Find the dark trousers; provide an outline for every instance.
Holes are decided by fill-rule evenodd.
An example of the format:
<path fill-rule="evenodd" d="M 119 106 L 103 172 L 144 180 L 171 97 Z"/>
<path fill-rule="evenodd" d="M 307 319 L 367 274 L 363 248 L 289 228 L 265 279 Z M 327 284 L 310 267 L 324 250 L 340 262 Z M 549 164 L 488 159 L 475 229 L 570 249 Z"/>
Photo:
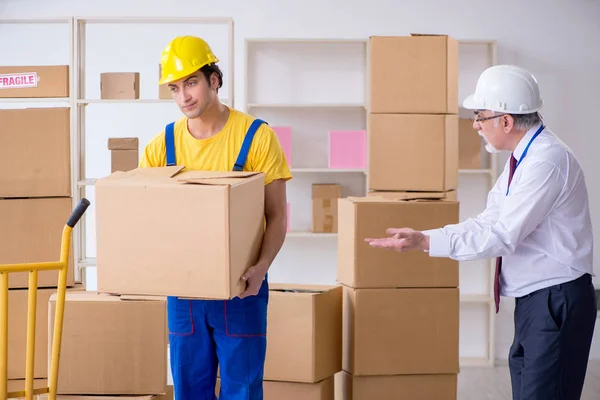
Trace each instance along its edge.
<path fill-rule="evenodd" d="M 509 364 L 512 384 L 513 400 L 580 400 L 585 377 L 597 312 L 594 288 L 589 273 L 573 281 L 542 289 L 517 299 L 514 316 L 515 326 L 515 337 L 509 355 Z"/>

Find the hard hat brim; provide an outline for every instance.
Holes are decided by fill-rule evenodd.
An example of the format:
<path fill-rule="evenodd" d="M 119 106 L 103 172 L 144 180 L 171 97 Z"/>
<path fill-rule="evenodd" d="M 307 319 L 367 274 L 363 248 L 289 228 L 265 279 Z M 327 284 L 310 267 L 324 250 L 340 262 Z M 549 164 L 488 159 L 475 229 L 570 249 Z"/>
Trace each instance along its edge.
<path fill-rule="evenodd" d="M 474 100 L 474 94 L 471 94 L 464 100 L 462 105 L 464 109 L 475 110 L 480 109 L 480 105 Z"/>

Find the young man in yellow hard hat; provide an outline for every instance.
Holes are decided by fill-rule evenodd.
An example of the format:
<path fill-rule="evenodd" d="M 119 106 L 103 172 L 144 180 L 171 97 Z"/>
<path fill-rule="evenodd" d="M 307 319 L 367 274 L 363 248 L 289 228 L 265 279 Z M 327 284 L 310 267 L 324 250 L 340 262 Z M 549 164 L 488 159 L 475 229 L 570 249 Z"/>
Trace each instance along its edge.
<path fill-rule="evenodd" d="M 265 173 L 265 215 L 266 225 L 261 253 L 256 264 L 248 269 L 242 278 L 247 284 L 246 292 L 231 300 L 186 300 L 168 297 L 168 324 L 170 335 L 171 365 L 176 400 L 215 400 L 216 373 L 219 365 L 221 383 L 220 400 L 251 400 L 263 398 L 262 384 L 266 347 L 267 310 L 268 294 L 267 271 L 283 244 L 286 233 L 286 181 L 292 177 L 282 148 L 274 131 L 264 122 L 227 106 L 219 101 L 218 90 L 222 85 L 222 73 L 216 64 L 218 60 L 207 43 L 201 38 L 190 36 L 174 38 L 163 51 L 161 60 L 162 74 L 159 84 L 168 85 L 175 101 L 185 116 L 170 124 L 146 146 L 140 167 L 156 167 L 168 165 L 184 165 L 187 169 L 220 171 L 233 170 L 258 171 Z"/>

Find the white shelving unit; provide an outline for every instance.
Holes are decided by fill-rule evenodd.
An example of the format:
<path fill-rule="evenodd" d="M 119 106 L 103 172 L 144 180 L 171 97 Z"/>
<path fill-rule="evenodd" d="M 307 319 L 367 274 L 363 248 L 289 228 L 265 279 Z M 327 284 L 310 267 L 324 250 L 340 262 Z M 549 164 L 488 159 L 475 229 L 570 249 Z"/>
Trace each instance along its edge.
<path fill-rule="evenodd" d="M 176 36 L 188 34 L 201 36 L 208 42 L 219 59 L 219 65 L 224 74 L 222 87 L 219 92 L 221 101 L 233 107 L 234 89 L 233 75 L 234 52 L 234 26 L 231 18 L 91 18 L 76 17 L 73 21 L 73 76 L 74 132 L 72 144 L 74 151 L 73 161 L 74 201 L 78 202 L 83 197 L 91 198 L 92 204 L 74 234 L 73 241 L 78 270 L 85 271 L 95 266 L 95 229 L 94 186 L 96 179 L 110 174 L 110 153 L 107 148 L 108 137 L 139 137 L 141 154 L 145 145 L 170 122 L 182 117 L 181 112 L 171 99 L 158 99 L 158 86 L 160 54 L 169 41 Z M 140 72 L 140 98 L 127 100 L 100 99 L 100 76 L 101 72 Z M 116 121 L 121 121 L 117 126 L 112 124 Z"/>
<path fill-rule="evenodd" d="M 270 280 L 333 284 L 336 277 L 337 234 L 311 233 L 309 224 L 311 216 L 310 189 L 312 183 L 341 183 L 344 190 L 341 196 L 366 195 L 368 184 L 368 169 L 344 170 L 333 170 L 326 168 L 327 132 L 343 121 L 349 124 L 342 129 L 366 129 L 367 106 L 368 40 L 300 39 L 263 38 L 246 40 L 246 92 L 245 111 L 269 122 L 271 126 L 292 126 L 293 147 L 291 168 L 294 179 L 288 184 L 288 200 L 291 204 L 291 229 L 281 252 L 270 271 Z M 492 287 L 494 264 L 490 259 L 478 262 L 460 263 L 461 297 L 461 366 L 492 366 L 494 361 L 494 307 Z M 482 160 L 482 169 L 459 169 L 460 220 L 475 216 L 484 209 L 487 195 L 497 176 L 495 154 Z M 478 76 L 487 66 L 496 64 L 496 47 L 493 41 L 466 40 L 460 42 L 459 102 L 473 90 Z M 461 117 L 469 119 L 472 115 L 461 109 Z"/>

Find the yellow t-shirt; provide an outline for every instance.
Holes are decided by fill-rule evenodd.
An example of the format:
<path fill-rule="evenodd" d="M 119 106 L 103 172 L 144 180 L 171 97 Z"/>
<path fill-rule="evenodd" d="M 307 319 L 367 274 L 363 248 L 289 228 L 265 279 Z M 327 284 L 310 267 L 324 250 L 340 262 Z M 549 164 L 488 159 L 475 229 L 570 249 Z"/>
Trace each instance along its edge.
<path fill-rule="evenodd" d="M 176 121 L 174 128 L 174 139 L 176 158 L 176 164 L 190 170 L 225 171 L 232 171 L 248 129 L 255 118 L 242 112 L 230 108 L 229 118 L 221 131 L 212 137 L 205 139 L 196 139 L 190 133 L 187 126 L 188 118 L 184 117 Z M 267 124 L 262 124 L 257 131 L 253 139 L 243 170 L 254 172 L 263 172 L 265 176 L 265 186 L 277 179 L 289 180 L 292 176 L 285 155 L 275 132 Z M 139 167 L 160 167 L 166 165 L 165 141 L 164 128 L 161 133 L 155 136 L 145 148 Z"/>

